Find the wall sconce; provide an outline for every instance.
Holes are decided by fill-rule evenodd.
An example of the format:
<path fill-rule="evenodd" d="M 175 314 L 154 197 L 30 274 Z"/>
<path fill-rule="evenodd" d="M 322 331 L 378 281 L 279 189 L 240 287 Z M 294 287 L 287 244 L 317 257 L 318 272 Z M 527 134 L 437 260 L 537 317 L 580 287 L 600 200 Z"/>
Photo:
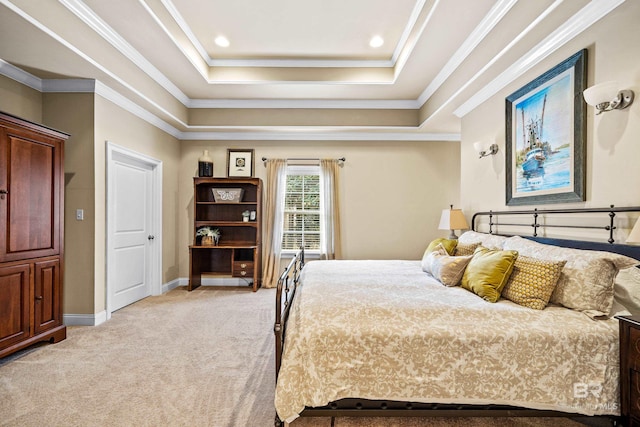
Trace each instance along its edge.
<path fill-rule="evenodd" d="M 486 149 L 485 148 L 483 143 L 479 141 L 473 143 L 474 148 L 477 153 L 478 151 L 479 157 L 480 158 L 482 158 L 491 155 L 495 155 L 498 151 L 498 145 L 494 143 L 490 145 L 488 150 Z"/>
<path fill-rule="evenodd" d="M 634 99 L 634 92 L 631 90 L 619 90 L 617 81 L 609 81 L 595 85 L 584 90 L 583 95 L 586 102 L 597 109 L 596 115 L 606 111 L 611 111 L 615 109 L 622 109 L 626 108 L 632 104 Z"/>
<path fill-rule="evenodd" d="M 459 237 L 455 234 L 455 230 L 461 230 L 468 229 L 469 226 L 463 213 L 460 209 L 453 209 L 453 205 L 450 205 L 450 209 L 444 209 L 442 212 L 440 222 L 438 229 L 443 230 L 450 230 L 450 234 L 447 239 L 456 239 Z"/>

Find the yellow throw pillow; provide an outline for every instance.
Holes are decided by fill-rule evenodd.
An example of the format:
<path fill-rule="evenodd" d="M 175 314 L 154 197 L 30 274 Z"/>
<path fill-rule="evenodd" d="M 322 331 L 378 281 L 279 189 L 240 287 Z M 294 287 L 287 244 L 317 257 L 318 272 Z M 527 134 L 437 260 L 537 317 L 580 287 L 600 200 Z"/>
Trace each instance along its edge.
<path fill-rule="evenodd" d="M 515 262 L 512 273 L 502 292 L 502 296 L 520 305 L 534 309 L 541 310 L 545 308 L 555 288 L 563 268 L 567 261 L 550 261 L 519 255 Z"/>
<path fill-rule="evenodd" d="M 506 284 L 512 272 L 515 261 L 518 256 L 518 252 L 511 250 L 493 250 L 480 246 L 475 251 L 473 256 L 466 269 L 462 278 L 461 286 L 466 289 L 473 292 L 484 299 L 490 302 L 497 302 L 500 297 L 502 290 Z"/>
<path fill-rule="evenodd" d="M 423 256 L 425 256 L 432 252 L 438 245 L 438 244 L 442 244 L 448 255 L 452 255 L 453 254 L 457 244 L 457 240 L 453 239 L 438 238 L 430 242 Z"/>

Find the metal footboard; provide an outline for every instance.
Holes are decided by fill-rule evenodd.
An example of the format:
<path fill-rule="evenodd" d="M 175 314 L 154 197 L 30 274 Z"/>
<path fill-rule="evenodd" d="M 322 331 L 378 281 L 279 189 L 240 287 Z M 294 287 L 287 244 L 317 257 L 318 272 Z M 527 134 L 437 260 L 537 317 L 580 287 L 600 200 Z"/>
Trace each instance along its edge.
<path fill-rule="evenodd" d="M 304 266 L 304 248 L 301 247 L 279 278 L 277 283 L 276 298 L 276 306 L 274 330 L 275 337 L 276 359 L 276 380 L 281 364 L 283 348 L 286 330 L 286 325 L 295 294 L 296 289 L 300 279 L 300 274 Z"/>

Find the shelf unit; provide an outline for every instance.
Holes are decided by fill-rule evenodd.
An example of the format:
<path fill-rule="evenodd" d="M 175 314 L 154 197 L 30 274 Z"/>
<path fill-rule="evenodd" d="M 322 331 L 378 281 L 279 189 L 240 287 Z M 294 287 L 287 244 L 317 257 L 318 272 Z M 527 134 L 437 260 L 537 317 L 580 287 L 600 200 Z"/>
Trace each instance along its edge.
<path fill-rule="evenodd" d="M 202 284 L 202 275 L 251 279 L 254 293 L 260 287 L 262 274 L 261 263 L 262 208 L 262 181 L 258 178 L 195 178 L 194 179 L 194 216 L 193 243 L 190 247 L 190 278 L 188 288 L 189 292 Z M 230 189 L 239 188 L 243 190 L 242 198 L 239 202 L 223 201 L 216 201 L 212 192 L 213 188 L 222 189 Z M 219 229 L 221 234 L 218 245 L 203 245 L 201 237 L 197 237 L 197 230 L 205 226 Z M 243 221 L 243 211 L 255 211 L 255 220 Z"/>

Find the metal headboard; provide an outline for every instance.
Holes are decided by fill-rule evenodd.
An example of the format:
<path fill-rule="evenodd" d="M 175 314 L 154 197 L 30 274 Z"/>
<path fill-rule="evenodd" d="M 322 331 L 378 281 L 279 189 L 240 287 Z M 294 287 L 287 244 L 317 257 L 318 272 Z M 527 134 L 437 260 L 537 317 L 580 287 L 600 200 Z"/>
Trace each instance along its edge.
<path fill-rule="evenodd" d="M 615 221 L 621 217 L 617 214 L 632 212 L 640 212 L 640 207 L 616 207 L 612 205 L 607 208 L 552 209 L 513 210 L 505 211 L 487 211 L 475 213 L 472 218 L 472 230 L 479 231 L 479 225 L 489 226 L 487 233 L 505 235 L 519 235 L 538 242 L 561 246 L 583 249 L 601 250 L 623 254 L 640 260 L 640 246 L 635 246 L 615 243 L 614 232 L 619 228 Z M 598 237 L 598 241 L 590 241 L 547 237 L 547 231 L 553 232 L 549 229 L 578 230 L 601 230 L 607 233 L 606 244 L 604 237 Z M 547 223 L 546 219 L 566 217 L 568 213 L 579 216 L 586 214 L 591 214 L 590 218 L 599 223 Z M 498 232 L 496 228 L 526 230 L 530 230 L 531 234 L 524 232 Z M 544 223 L 540 221 L 541 217 L 545 219 Z M 541 230 L 545 235 L 539 236 Z"/>

